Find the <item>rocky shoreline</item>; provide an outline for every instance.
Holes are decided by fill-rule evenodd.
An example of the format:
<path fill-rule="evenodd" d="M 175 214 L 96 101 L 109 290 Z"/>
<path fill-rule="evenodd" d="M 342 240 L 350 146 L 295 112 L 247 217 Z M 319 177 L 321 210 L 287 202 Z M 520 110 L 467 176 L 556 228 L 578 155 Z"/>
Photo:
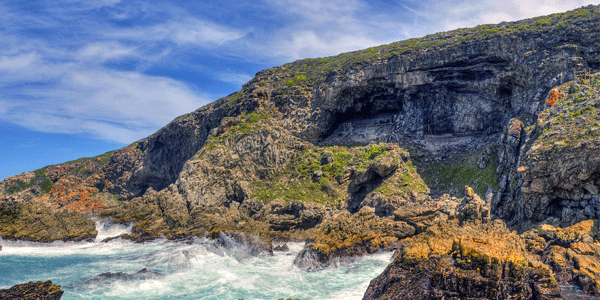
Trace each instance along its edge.
<path fill-rule="evenodd" d="M 175 120 L 151 136 L 119 150 L 10 177 L 0 183 L 0 235 L 5 239 L 41 242 L 94 240 L 98 233 L 91 218 L 107 219 L 122 224 L 133 224 L 133 232 L 119 237 L 141 242 L 163 237 L 174 240 L 205 236 L 226 244 L 231 241 L 248 244 L 255 252 L 273 253 L 273 242 L 306 241 L 306 246 L 293 263 L 303 270 L 315 272 L 376 251 L 396 249 L 395 259 L 382 275 L 372 281 L 364 299 L 437 299 L 477 297 L 483 299 L 561 299 L 560 286 L 575 285 L 588 295 L 600 296 L 600 209 L 600 161 L 597 156 L 600 139 L 600 47 L 600 6 L 589 6 L 570 12 L 515 22 L 457 30 L 323 59 L 304 60 L 259 72 L 243 89 Z"/>

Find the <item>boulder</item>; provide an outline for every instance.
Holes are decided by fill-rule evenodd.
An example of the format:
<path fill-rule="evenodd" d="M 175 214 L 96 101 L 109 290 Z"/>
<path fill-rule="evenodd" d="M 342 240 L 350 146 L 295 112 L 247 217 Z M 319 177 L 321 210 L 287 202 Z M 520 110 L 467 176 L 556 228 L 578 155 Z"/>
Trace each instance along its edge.
<path fill-rule="evenodd" d="M 28 282 L 30 283 L 16 285 L 8 289 L 0 290 L 0 299 L 5 300 L 60 300 L 64 292 L 59 285 L 53 285 L 51 281 L 42 282 L 41 280 L 37 282 Z"/>

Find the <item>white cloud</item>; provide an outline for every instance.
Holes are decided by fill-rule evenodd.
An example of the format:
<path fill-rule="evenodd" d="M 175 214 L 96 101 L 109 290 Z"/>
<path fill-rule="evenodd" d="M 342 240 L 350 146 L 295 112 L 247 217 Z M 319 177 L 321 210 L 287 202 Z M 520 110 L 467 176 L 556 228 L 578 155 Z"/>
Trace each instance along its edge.
<path fill-rule="evenodd" d="M 223 81 L 224 82 L 232 83 L 242 85 L 251 80 L 253 77 L 246 74 L 232 73 L 222 73 L 217 75 L 219 80 Z"/>
<path fill-rule="evenodd" d="M 470 27 L 485 24 L 493 24 L 508 21 L 513 21 L 572 10 L 584 6 L 591 4 L 598 4 L 597 0 L 596 1 L 584 0 L 566 1 L 548 0 L 518 0 L 504 1 L 500 2 L 491 0 L 486 0 L 482 1 L 457 1 L 443 2 L 427 3 L 422 6 L 427 7 L 420 10 L 420 14 L 425 15 L 435 26 L 431 27 L 437 30 L 450 30 L 458 28 Z"/>
<path fill-rule="evenodd" d="M 120 43 L 116 41 L 109 41 L 111 42 L 97 43 L 93 43 L 88 45 L 84 48 L 80 50 L 77 56 L 80 59 L 93 59 L 101 61 L 105 61 L 135 55 L 136 47 L 125 47 Z"/>
<path fill-rule="evenodd" d="M 37 59 L 37 55 L 32 52 L 31 53 L 27 53 L 10 56 L 0 56 L 0 71 L 14 71 L 21 70 L 26 68 L 30 68 L 35 60 Z"/>
<path fill-rule="evenodd" d="M 209 13 L 204 14 L 166 4 L 141 3 L 124 5 L 120 0 L 82 1 L 68 0 L 48 13 L 13 16 L 15 12 L 0 3 L 0 25 L 8 29 L 0 34 L 0 118 L 38 131 L 89 134 L 97 138 L 128 143 L 148 135 L 177 116 L 194 110 L 212 100 L 210 95 L 194 89 L 189 85 L 169 77 L 144 74 L 144 70 L 169 66 L 171 73 L 175 68 L 189 73 L 202 72 L 224 82 L 243 84 L 252 78 L 242 70 L 222 71 L 211 69 L 232 57 L 246 62 L 272 65 L 296 59 L 334 55 L 450 29 L 515 20 L 573 9 L 594 2 L 585 0 L 567 1 L 458 1 L 408 0 L 401 6 L 395 2 L 371 2 L 364 0 L 264 0 L 256 5 L 281 23 L 254 25 L 253 20 L 243 22 L 209 19 Z M 36 29 L 58 32 L 65 29 L 65 35 L 53 35 L 54 39 L 39 35 L 14 34 Z M 128 71 L 109 69 L 108 63 L 127 62 Z M 96 10 L 101 8 L 103 17 L 91 18 L 82 10 Z M 198 64 L 187 57 L 199 57 L 209 52 L 210 58 L 204 58 L 206 65 Z M 133 26 L 115 25 L 120 20 L 131 18 Z M 72 32 L 65 24 L 84 24 Z M 66 38 L 70 33 L 75 38 Z"/>
<path fill-rule="evenodd" d="M 303 31 L 292 33 L 289 40 L 279 41 L 276 45 L 275 54 L 287 57 L 294 60 L 309 57 L 319 57 L 328 56 L 340 53 L 362 49 L 381 44 L 381 42 L 359 35 L 353 35 L 349 33 L 342 33 L 332 36 L 319 35 L 317 31 Z"/>
<path fill-rule="evenodd" d="M 266 0 L 276 11 L 284 16 L 289 15 L 298 16 L 299 20 L 295 22 L 278 34 L 271 44 L 274 54 L 289 60 L 311 57 L 330 56 L 344 52 L 353 51 L 398 40 L 406 36 L 397 29 L 403 28 L 401 20 L 385 17 L 383 12 L 375 12 L 369 11 L 369 2 L 357 0 L 346 1 L 338 0 L 318 0 L 314 1 L 308 0 Z M 393 36 L 388 34 L 394 32 Z"/>
<path fill-rule="evenodd" d="M 147 27 L 139 27 L 120 30 L 115 29 L 104 33 L 104 37 L 108 39 L 119 39 L 146 42 L 169 41 L 179 45 L 189 45 L 198 46 L 204 48 L 212 48 L 228 42 L 240 39 L 246 34 L 245 32 L 207 21 L 194 18 L 189 18 L 185 20 L 174 20 L 159 24 Z"/>
<path fill-rule="evenodd" d="M 194 92 L 184 84 L 170 78 L 150 76 L 132 72 L 121 72 L 102 69 L 90 71 L 77 70 L 67 73 L 58 84 L 37 88 L 19 89 L 20 99 L 11 99 L 12 105 L 0 111 L 0 118 L 36 131 L 60 133 L 87 133 L 102 139 L 126 143 L 145 137 L 181 114 L 187 113 L 210 102 L 210 96 Z"/>
<path fill-rule="evenodd" d="M 57 7 L 53 7 L 57 10 L 72 11 L 92 10 L 99 9 L 105 7 L 113 7 L 121 2 L 121 0 L 61 0 L 60 6 L 56 3 L 50 4 L 49 7 L 54 5 Z"/>
<path fill-rule="evenodd" d="M 274 0 L 265 0 L 282 13 L 293 14 L 301 16 L 303 21 L 314 24 L 314 22 L 319 23 L 326 23 L 337 22 L 344 23 L 350 20 L 354 20 L 353 15 L 360 10 L 364 10 L 368 8 L 368 2 L 363 2 L 359 0 Z"/>

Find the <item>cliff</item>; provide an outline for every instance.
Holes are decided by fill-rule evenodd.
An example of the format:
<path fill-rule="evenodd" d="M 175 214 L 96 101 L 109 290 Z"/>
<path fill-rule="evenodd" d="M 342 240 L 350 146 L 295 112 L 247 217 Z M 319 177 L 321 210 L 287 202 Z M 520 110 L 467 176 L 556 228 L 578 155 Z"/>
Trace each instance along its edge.
<path fill-rule="evenodd" d="M 472 186 L 491 208 L 488 215 L 523 233 L 539 229 L 540 224 L 561 228 L 600 217 L 596 208 L 600 173 L 597 156 L 598 76 L 582 76 L 583 72 L 600 72 L 600 6 L 589 6 L 574 11 L 521 21 L 451 31 L 325 58 L 302 60 L 259 72 L 241 90 L 175 120 L 152 135 L 119 150 L 14 176 L 0 182 L 0 234 L 7 239 L 25 239 L 39 241 L 92 239 L 96 234 L 93 223 L 83 216 L 95 215 L 123 223 L 134 222 L 134 233 L 123 237 L 141 241 L 162 235 L 173 239 L 190 235 L 217 236 L 219 232 L 250 233 L 265 239 L 299 239 L 312 241 L 296 260 L 298 266 L 312 270 L 335 264 L 336 259 L 393 248 L 427 232 L 431 226 L 463 217 L 469 206 L 463 196 L 464 185 Z M 519 270 L 520 279 L 504 281 L 508 286 L 529 286 L 529 296 L 540 281 L 537 271 Z M 508 230 L 477 225 L 471 231 L 509 238 Z M 568 273 L 558 281 L 571 282 L 580 272 L 579 265 L 559 264 Z M 471 233 L 458 229 L 445 237 L 446 245 Z M 495 267 L 512 269 L 514 261 L 498 256 Z M 434 259 L 456 258 L 456 248 L 448 247 Z M 526 248 L 515 246 L 527 262 L 537 262 L 545 257 L 530 258 Z M 462 291 L 448 290 L 434 295 L 453 295 Z M 593 246 L 597 239 L 592 233 L 586 242 Z M 543 271 L 544 280 L 555 278 Z M 588 281 L 598 280 L 592 271 Z M 485 254 L 491 249 L 475 249 Z M 571 243 L 559 246 L 569 250 Z M 542 247 L 541 252 L 556 253 Z"/>

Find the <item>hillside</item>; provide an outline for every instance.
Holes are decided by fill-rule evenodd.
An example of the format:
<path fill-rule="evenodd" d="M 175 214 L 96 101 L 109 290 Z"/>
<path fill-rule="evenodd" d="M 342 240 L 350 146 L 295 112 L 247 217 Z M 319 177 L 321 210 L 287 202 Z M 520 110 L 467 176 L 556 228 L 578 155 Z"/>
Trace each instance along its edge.
<path fill-rule="evenodd" d="M 489 286 L 544 286 L 550 296 L 559 286 L 548 281 L 576 282 L 590 294 L 600 294 L 598 230 L 600 163 L 597 157 L 598 133 L 600 50 L 600 6 L 589 6 L 569 12 L 526 20 L 451 31 L 325 58 L 307 59 L 261 71 L 239 91 L 172 121 L 153 135 L 121 149 L 93 158 L 84 158 L 8 178 L 0 183 L 0 233 L 3 238 L 39 241 L 93 239 L 97 233 L 90 216 L 134 224 L 134 233 L 122 237 L 140 241 L 162 236 L 173 239 L 194 235 L 214 237 L 220 232 L 261 235 L 266 243 L 273 239 L 297 239 L 314 241 L 295 259 L 298 266 L 310 270 L 326 267 L 337 258 L 401 247 L 398 253 L 414 256 L 433 232 L 446 247 L 444 253 L 428 252 L 417 259 L 401 256 L 391 266 L 421 265 L 439 275 L 431 265 L 446 254 L 456 259 L 455 241 L 481 233 L 483 240 L 494 240 L 495 235 L 511 242 L 486 248 L 470 245 L 473 251 L 496 258 L 493 268 L 510 268 L 525 261 L 517 280 L 490 281 Z M 585 221 L 592 224 L 585 234 L 563 241 L 555 233 Z M 441 297 L 459 297 L 463 291 L 440 285 L 430 292 Z M 496 254 L 508 249 L 518 254 L 515 259 Z M 455 275 L 476 267 L 459 263 Z M 559 248 L 542 248 L 540 239 Z M 573 261 L 581 255 L 587 264 Z M 383 291 L 371 291 L 373 300 Z M 492 297 L 493 292 L 484 292 L 480 297 Z M 447 231 L 434 229 L 447 223 Z M 563 277 L 547 274 L 550 269 Z M 509 231 L 516 228 L 521 235 Z"/>

